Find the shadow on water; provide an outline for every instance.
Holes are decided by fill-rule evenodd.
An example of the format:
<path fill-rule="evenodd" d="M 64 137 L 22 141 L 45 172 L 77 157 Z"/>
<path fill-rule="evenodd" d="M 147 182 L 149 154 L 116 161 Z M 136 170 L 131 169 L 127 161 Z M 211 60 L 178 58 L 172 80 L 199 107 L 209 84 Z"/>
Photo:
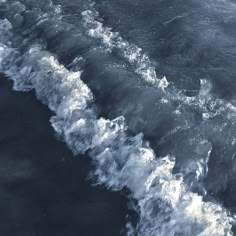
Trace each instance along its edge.
<path fill-rule="evenodd" d="M 37 101 L 33 92 L 23 93 L 12 91 L 12 84 L 1 74 L 0 83 L 0 194 L 0 235 L 16 236 L 19 235 L 44 235 L 64 235 L 68 236 L 79 235 L 123 235 L 126 222 L 127 222 L 126 216 L 131 213 L 127 208 L 127 202 L 122 194 L 107 191 L 100 187 L 91 187 L 86 178 L 88 174 L 90 165 L 88 157 L 74 157 L 65 144 L 55 139 L 54 132 L 49 123 L 51 112 Z"/>

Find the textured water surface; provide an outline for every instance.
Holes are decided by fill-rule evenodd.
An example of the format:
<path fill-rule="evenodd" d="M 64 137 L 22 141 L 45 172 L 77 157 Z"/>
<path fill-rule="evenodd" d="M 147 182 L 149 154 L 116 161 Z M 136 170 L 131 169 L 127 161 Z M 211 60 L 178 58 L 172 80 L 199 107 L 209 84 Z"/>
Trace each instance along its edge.
<path fill-rule="evenodd" d="M 101 184 L 113 191 L 125 190 L 131 206 L 139 215 L 137 223 L 127 221 L 126 230 L 127 235 L 140 235 L 187 236 L 192 235 L 207 236 L 234 235 L 236 200 L 235 172 L 236 164 L 236 94 L 235 68 L 236 64 L 236 2 L 228 0 L 183 1 L 137 0 L 115 0 L 105 1 L 73 0 L 37 1 L 29 0 L 21 1 L 1 0 L 0 5 L 0 70 L 14 81 L 14 89 L 21 91 L 35 90 L 38 99 L 49 107 L 54 113 L 50 121 L 59 138 L 63 140 L 75 154 L 84 154 L 90 157 L 93 163 L 90 176 L 95 184 Z"/>

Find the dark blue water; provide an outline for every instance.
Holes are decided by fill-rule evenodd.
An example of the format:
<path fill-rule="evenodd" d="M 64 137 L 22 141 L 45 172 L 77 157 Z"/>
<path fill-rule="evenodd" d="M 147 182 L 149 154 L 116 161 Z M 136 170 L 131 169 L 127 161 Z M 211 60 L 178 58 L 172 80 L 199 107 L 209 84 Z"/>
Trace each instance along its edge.
<path fill-rule="evenodd" d="M 0 1 L 0 8 L 0 65 L 1 71 L 14 81 L 14 89 L 21 91 L 35 90 L 38 100 L 47 105 L 53 113 L 50 121 L 59 139 L 65 142 L 74 154 L 84 154 L 91 159 L 93 167 L 89 176 L 94 183 L 107 187 L 110 191 L 126 191 L 131 206 L 139 215 L 137 223 L 127 221 L 126 230 L 128 235 L 187 235 L 211 236 L 226 235 L 234 235 L 234 218 L 236 203 L 235 193 L 236 121 L 235 71 L 236 61 L 236 6 L 234 1 L 225 0 L 189 1 L 125 1 L 121 0 L 99 1 L 80 0 L 68 1 L 22 1 Z"/>
<path fill-rule="evenodd" d="M 86 156 L 74 156 L 63 143 L 55 139 L 55 134 L 49 122 L 51 114 L 46 107 L 37 101 L 33 92 L 27 93 L 20 93 L 12 90 L 12 84 L 5 78 L 1 74 L 0 85 L 0 114 L 1 123 L 0 128 L 1 132 L 0 139 L 0 161 L 1 165 L 0 172 L 1 177 L 0 184 L 0 206 L 1 212 L 0 235 L 59 235 L 63 236 L 68 235 L 74 236 L 81 235 L 124 235 L 127 216 L 136 215 L 127 209 L 127 202 L 123 193 L 118 193 L 107 191 L 101 186 L 91 186 L 91 182 L 87 178 L 91 164 Z"/>

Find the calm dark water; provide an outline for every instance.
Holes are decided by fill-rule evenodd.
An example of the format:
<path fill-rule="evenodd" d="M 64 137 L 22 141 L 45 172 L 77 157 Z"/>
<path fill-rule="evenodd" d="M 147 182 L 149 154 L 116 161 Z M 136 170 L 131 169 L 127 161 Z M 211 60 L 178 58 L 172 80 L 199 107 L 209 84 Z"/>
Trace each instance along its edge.
<path fill-rule="evenodd" d="M 111 230 L 114 224 L 114 233 L 109 233 L 101 225 L 102 235 L 114 235 L 121 227 L 129 235 L 171 235 L 196 235 L 203 236 L 234 235 L 234 216 L 236 208 L 235 168 L 236 146 L 236 94 L 235 68 L 236 64 L 236 3 L 230 0 L 184 1 L 161 1 L 117 0 L 103 1 L 75 0 L 35 1 L 31 0 L 13 1 L 0 1 L 0 68 L 14 83 L 14 89 L 20 91 L 34 90 L 37 98 L 53 112 L 47 117 L 55 131 L 57 138 L 64 142 L 75 155 L 84 155 L 91 160 L 91 164 L 81 164 L 77 173 L 89 169 L 90 182 L 107 187 L 111 208 L 101 214 L 112 219 Z M 128 204 L 138 215 L 137 223 L 124 217 L 126 209 L 120 211 L 122 204 Z M 113 204 L 120 191 L 124 192 L 129 203 Z M 96 235 L 89 232 L 81 232 L 75 228 L 68 226 L 73 234 L 84 235 Z M 56 156 L 63 144 L 59 144 L 52 148 L 52 154 Z M 76 223 L 83 220 L 68 207 L 67 214 L 75 214 Z M 113 207 L 119 209 L 117 215 L 108 216 Z M 89 216 L 93 214 L 91 209 L 83 209 Z M 90 190 L 83 195 L 88 197 L 93 194 Z M 61 181 L 68 178 L 66 174 L 60 177 Z M 33 112 L 32 104 L 28 109 L 29 114 Z M 66 187 L 62 186 L 60 191 L 66 192 Z M 114 195 L 108 191 L 117 191 Z"/>
<path fill-rule="evenodd" d="M 1 142 L 0 147 L 1 178 L 0 197 L 1 220 L 0 235 L 98 235 L 123 235 L 126 222 L 126 215 L 134 215 L 131 211 L 127 210 L 127 203 L 124 194 L 109 192 L 100 187 L 92 187 L 90 182 L 87 178 L 90 166 L 89 159 L 85 157 L 79 156 L 74 157 L 63 143 L 55 139 L 54 130 L 50 127 L 49 120 L 51 114 L 46 107 L 37 102 L 33 93 L 21 93 L 12 91 L 12 84 L 5 78 L 1 74 L 0 85 L 0 105 L 1 123 L 0 127 L 1 133 L 0 138 Z"/>

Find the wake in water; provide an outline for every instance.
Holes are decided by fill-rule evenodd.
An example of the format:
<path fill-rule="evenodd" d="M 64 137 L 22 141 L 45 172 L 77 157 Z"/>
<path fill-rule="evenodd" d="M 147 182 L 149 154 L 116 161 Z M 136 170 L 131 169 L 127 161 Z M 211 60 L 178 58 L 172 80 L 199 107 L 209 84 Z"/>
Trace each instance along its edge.
<path fill-rule="evenodd" d="M 88 154 L 94 162 L 96 167 L 91 174 L 98 184 L 102 184 L 115 191 L 128 189 L 130 193 L 130 199 L 136 200 L 135 209 L 139 214 L 139 220 L 137 226 L 132 226 L 128 223 L 128 235 L 142 235 L 146 236 L 159 235 L 191 235 L 208 236 L 233 235 L 232 229 L 233 217 L 222 205 L 211 198 L 204 183 L 209 173 L 208 166 L 213 153 L 215 143 L 221 143 L 214 136 L 223 132 L 227 149 L 224 153 L 231 157 L 235 155 L 235 148 L 234 128 L 236 109 L 233 101 L 228 101 L 211 96 L 211 85 L 207 80 L 201 79 L 201 88 L 197 96 L 187 96 L 184 92 L 177 89 L 164 78 L 160 80 L 157 77 L 154 65 L 145 53 L 140 49 L 106 27 L 99 20 L 98 13 L 92 4 L 82 3 L 80 12 L 75 16 L 80 27 L 79 31 L 70 21 L 61 6 L 50 4 L 48 13 L 43 6 L 32 1 L 12 2 L 12 4 L 3 2 L 1 6 L 8 19 L 2 19 L 0 23 L 0 69 L 14 81 L 14 88 L 21 91 L 35 89 L 37 98 L 49 107 L 55 114 L 51 119 L 51 123 L 59 137 L 63 139 L 74 153 Z M 95 99 L 91 90 L 96 94 L 101 93 L 109 86 L 116 82 L 116 76 L 108 84 L 106 79 L 93 80 L 85 77 L 88 69 L 95 67 L 93 60 L 98 52 L 110 56 L 115 50 L 117 59 L 109 57 L 109 61 L 114 60 L 113 64 L 109 64 L 111 68 L 121 69 L 122 73 L 134 70 L 144 81 L 139 82 L 139 88 L 132 86 L 136 81 L 136 76 L 132 74 L 135 79 L 128 83 L 127 87 L 122 87 L 123 80 L 118 80 L 118 85 L 114 93 L 119 93 L 123 91 L 137 89 L 141 93 L 133 100 L 121 99 L 106 107 L 107 118 L 102 118 L 98 113 L 101 101 Z M 145 113 L 143 106 L 143 94 L 148 94 L 157 105 L 159 112 L 153 112 L 153 116 L 161 116 L 169 114 L 173 122 L 160 137 L 151 137 L 151 144 L 155 149 L 151 148 L 145 137 L 149 137 L 149 130 L 147 125 L 142 128 L 143 134 L 134 126 L 133 131 L 128 124 L 133 122 L 133 118 L 130 103 L 139 103 L 141 107 L 137 114 L 141 121 Z M 63 46 L 69 51 L 71 45 L 67 41 L 72 43 L 75 36 L 77 40 L 73 46 L 76 50 L 76 55 L 68 59 L 63 58 L 64 52 Z M 63 36 L 65 40 L 56 44 L 55 48 L 50 48 L 51 40 L 54 45 L 59 33 Z M 113 119 L 109 118 L 109 109 L 113 110 L 113 115 L 123 110 L 124 114 Z M 130 64 L 123 67 L 122 57 Z M 157 124 L 157 128 L 161 126 L 164 119 Z M 62 63 L 63 59 L 70 63 Z M 101 63 L 95 60 L 96 65 Z M 55 31 L 50 31 L 53 26 Z M 84 84 L 87 79 L 88 85 Z M 104 58 L 102 63 L 108 59 Z M 221 122 L 216 124 L 220 118 Z"/>

